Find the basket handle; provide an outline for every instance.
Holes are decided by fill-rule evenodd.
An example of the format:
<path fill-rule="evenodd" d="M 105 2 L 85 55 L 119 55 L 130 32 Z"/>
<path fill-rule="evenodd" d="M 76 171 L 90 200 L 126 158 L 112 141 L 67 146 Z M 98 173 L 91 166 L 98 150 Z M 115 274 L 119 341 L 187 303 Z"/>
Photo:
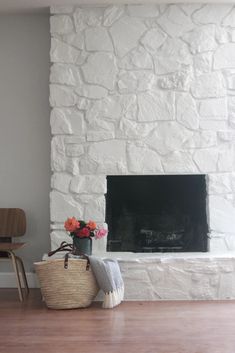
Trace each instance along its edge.
<path fill-rule="evenodd" d="M 68 263 L 69 255 L 71 252 L 71 251 L 65 254 L 64 263 L 64 269 L 67 269 L 68 267 Z M 82 254 L 81 257 L 82 258 L 87 260 L 86 269 L 86 271 L 88 271 L 90 267 L 90 261 L 88 256 L 84 254 Z"/>
<path fill-rule="evenodd" d="M 53 255 L 58 252 L 63 251 L 71 251 L 72 249 L 72 244 L 66 243 L 68 242 L 63 241 L 57 249 L 53 251 L 50 251 L 48 254 L 49 257 Z"/>
<path fill-rule="evenodd" d="M 58 252 L 63 251 L 69 251 L 65 254 L 64 263 L 64 268 L 66 269 L 68 268 L 68 264 L 69 254 L 72 253 L 73 253 L 73 244 L 70 244 L 64 241 L 63 241 L 57 249 L 53 251 L 50 251 L 48 254 L 49 257 L 53 255 Z M 88 256 L 82 253 L 80 257 L 87 260 L 86 271 L 88 271 L 90 267 L 90 261 Z"/>

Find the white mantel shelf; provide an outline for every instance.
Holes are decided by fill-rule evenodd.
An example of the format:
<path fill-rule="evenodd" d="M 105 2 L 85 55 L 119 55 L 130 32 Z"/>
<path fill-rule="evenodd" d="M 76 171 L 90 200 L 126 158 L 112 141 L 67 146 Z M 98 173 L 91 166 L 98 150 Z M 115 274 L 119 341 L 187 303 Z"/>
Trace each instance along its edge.
<path fill-rule="evenodd" d="M 144 263 L 153 262 L 171 262 L 179 260 L 195 260 L 199 259 L 200 260 L 211 261 L 219 259 L 235 259 L 235 252 L 227 253 L 221 253 L 215 254 L 217 253 L 202 252 L 174 253 L 173 252 L 169 253 L 142 253 L 120 252 L 108 252 L 106 253 L 98 253 L 97 256 L 104 258 L 110 258 L 118 260 L 120 262 L 140 262 Z"/>

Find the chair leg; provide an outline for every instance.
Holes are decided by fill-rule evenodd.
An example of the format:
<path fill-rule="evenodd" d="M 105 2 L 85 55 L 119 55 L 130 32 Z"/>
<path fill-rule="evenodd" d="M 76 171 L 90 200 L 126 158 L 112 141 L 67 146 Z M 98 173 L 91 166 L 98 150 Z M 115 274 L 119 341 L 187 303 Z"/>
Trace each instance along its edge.
<path fill-rule="evenodd" d="M 17 261 L 20 265 L 22 277 L 24 285 L 25 290 L 27 295 L 29 294 L 29 289 L 27 279 L 25 272 L 24 266 L 23 262 L 21 258 L 17 256 L 15 256 L 15 257 Z"/>
<path fill-rule="evenodd" d="M 15 254 L 11 251 L 9 251 L 10 258 L 11 258 L 14 270 L 16 275 L 17 285 L 19 296 L 20 301 L 23 301 L 23 294 L 21 284 L 19 271 L 17 262 Z"/>

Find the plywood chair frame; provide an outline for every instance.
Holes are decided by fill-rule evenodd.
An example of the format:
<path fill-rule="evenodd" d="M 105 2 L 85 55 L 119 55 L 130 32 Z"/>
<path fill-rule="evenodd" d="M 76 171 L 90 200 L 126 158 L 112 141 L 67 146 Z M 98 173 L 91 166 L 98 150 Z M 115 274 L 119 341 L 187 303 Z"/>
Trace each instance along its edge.
<path fill-rule="evenodd" d="M 0 238 L 9 238 L 18 237 L 24 235 L 26 230 L 26 219 L 24 211 L 22 209 L 12 208 L 0 208 Z M 29 290 L 27 279 L 22 259 L 15 255 L 14 251 L 19 249 L 23 247 L 25 243 L 0 242 L 0 251 L 7 254 L 7 257 L 4 257 L 4 259 L 8 258 L 12 263 L 13 267 L 16 277 L 17 287 L 20 301 L 23 301 L 28 294 Z"/>

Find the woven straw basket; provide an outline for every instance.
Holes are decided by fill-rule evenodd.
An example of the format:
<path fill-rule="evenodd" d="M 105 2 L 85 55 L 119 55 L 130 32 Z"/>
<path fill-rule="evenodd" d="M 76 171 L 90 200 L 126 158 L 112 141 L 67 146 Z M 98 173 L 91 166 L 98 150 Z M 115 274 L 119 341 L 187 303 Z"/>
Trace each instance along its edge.
<path fill-rule="evenodd" d="M 98 292 L 98 287 L 91 268 L 87 269 L 87 260 L 83 259 L 68 259 L 68 268 L 64 268 L 64 259 L 53 259 L 55 260 L 44 261 L 35 263 L 36 272 L 38 276 L 42 294 L 48 308 L 55 309 L 67 309 L 88 307 L 92 303 Z"/>

